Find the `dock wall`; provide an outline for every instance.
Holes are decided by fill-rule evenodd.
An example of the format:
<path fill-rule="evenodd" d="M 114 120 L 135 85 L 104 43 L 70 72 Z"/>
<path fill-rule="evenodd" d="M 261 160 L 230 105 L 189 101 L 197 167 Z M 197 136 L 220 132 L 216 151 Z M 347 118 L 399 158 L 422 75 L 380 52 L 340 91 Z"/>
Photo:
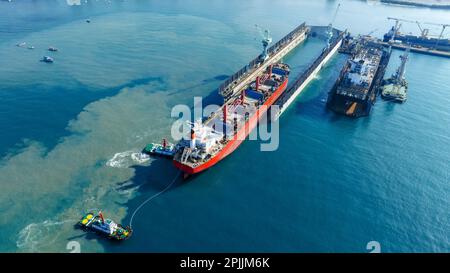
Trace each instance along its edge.
<path fill-rule="evenodd" d="M 306 39 L 309 29 L 304 22 L 272 46 L 268 48 L 268 52 L 269 58 L 262 63 L 258 58 L 258 57 L 253 60 L 247 65 L 231 76 L 223 83 L 219 86 L 219 93 L 224 97 L 225 101 L 229 99 L 256 78 L 256 75 L 260 74 L 264 70 L 270 65 L 277 62 L 302 42 Z"/>
<path fill-rule="evenodd" d="M 325 49 L 315 61 L 308 67 L 306 71 L 299 75 L 292 86 L 282 94 L 282 95 L 274 104 L 279 105 L 280 109 L 276 116 L 277 119 L 290 105 L 311 81 L 321 69 L 330 59 L 337 51 L 340 46 L 341 46 L 345 32 L 334 30 L 338 32 L 338 36 L 334 39 L 329 48 Z"/>

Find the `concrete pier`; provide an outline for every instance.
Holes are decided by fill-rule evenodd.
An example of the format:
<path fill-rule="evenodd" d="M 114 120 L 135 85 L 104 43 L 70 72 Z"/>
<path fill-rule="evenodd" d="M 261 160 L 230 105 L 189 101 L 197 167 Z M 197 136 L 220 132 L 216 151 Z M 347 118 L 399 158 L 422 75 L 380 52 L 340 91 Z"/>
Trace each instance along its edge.
<path fill-rule="evenodd" d="M 269 48 L 267 52 L 269 57 L 262 63 L 257 57 L 247 65 L 233 75 L 222 84 L 219 88 L 219 93 L 223 96 L 225 101 L 241 91 L 241 89 L 253 81 L 256 77 L 259 74 L 270 65 L 277 62 L 303 41 L 306 39 L 309 29 L 304 22 L 291 32 Z"/>
<path fill-rule="evenodd" d="M 447 51 L 435 50 L 423 47 L 419 48 L 415 47 L 411 47 L 409 51 L 414 52 L 429 55 L 444 57 L 450 58 L 450 52 Z M 398 44 L 392 43 L 392 48 L 396 49 L 405 50 L 409 47 L 408 46 L 403 44 Z M 390 43 L 380 41 L 376 41 L 376 43 L 380 44 L 386 47 L 389 47 Z"/>

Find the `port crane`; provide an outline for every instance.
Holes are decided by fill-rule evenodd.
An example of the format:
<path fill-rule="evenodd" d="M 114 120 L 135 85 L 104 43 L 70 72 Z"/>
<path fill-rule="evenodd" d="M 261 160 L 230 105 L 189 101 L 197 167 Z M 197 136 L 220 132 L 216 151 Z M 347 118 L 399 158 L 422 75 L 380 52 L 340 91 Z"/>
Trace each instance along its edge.
<path fill-rule="evenodd" d="M 263 62 L 269 57 L 267 51 L 269 45 L 272 41 L 272 38 L 268 29 L 262 29 L 259 25 L 255 25 L 256 28 L 259 32 L 262 38 L 263 51 L 259 56 L 260 61 Z"/>
<path fill-rule="evenodd" d="M 420 22 L 416 21 L 416 23 L 419 29 L 421 34 L 421 38 L 425 38 L 427 37 L 429 33 L 429 29 L 425 28 L 422 28 Z"/>
<path fill-rule="evenodd" d="M 399 27 L 399 22 L 403 22 L 412 23 L 417 25 L 420 31 L 421 35 L 422 38 L 426 38 L 428 35 L 429 31 L 430 30 L 426 28 L 422 28 L 421 23 L 418 21 L 409 20 L 398 18 L 390 17 L 386 18 L 389 20 L 393 20 L 395 21 L 395 25 L 394 30 L 398 31 Z"/>
<path fill-rule="evenodd" d="M 328 26 L 327 33 L 328 37 L 327 42 L 327 48 L 329 48 L 331 44 L 331 40 L 333 36 L 333 30 L 332 26 L 336 18 L 340 7 L 340 3 L 339 3 L 336 8 L 335 12 L 332 18 L 332 20 Z"/>
<path fill-rule="evenodd" d="M 446 28 L 450 26 L 449 24 L 445 24 L 429 23 L 425 23 L 429 25 L 441 26 L 442 28 L 440 33 L 438 37 L 438 39 L 435 44 L 433 49 L 437 49 L 437 47 L 439 43 L 439 41 L 443 38 L 443 34 Z"/>
<path fill-rule="evenodd" d="M 435 36 L 433 35 L 429 35 L 429 29 L 427 28 L 423 28 L 421 24 L 419 21 L 415 21 L 403 19 L 398 18 L 388 17 L 388 20 L 394 20 L 396 23 L 394 30 L 395 30 L 394 35 L 396 34 L 399 28 L 399 21 L 404 22 L 413 23 L 417 24 L 421 34 L 421 38 L 426 38 L 429 36 Z M 439 26 L 442 27 L 442 28 L 435 45 L 434 44 L 434 49 L 436 49 L 439 42 L 443 37 L 443 34 L 446 28 L 450 26 L 449 24 L 428 23 L 427 23 L 422 23 L 422 24 L 429 25 Z"/>
<path fill-rule="evenodd" d="M 365 36 L 369 36 L 375 32 L 379 30 L 377 29 L 375 29 L 371 31 Z"/>

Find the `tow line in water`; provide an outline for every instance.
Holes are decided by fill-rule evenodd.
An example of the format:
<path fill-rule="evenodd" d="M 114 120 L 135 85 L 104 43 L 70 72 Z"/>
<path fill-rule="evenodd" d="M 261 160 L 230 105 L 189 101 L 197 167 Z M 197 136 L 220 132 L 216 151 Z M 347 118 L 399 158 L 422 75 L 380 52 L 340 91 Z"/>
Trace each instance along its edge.
<path fill-rule="evenodd" d="M 133 220 L 138 211 L 146 204 L 163 193 L 165 192 L 172 187 L 173 184 L 175 183 L 181 172 L 182 171 L 179 171 L 171 182 L 162 190 L 156 193 L 145 200 L 135 209 L 132 215 L 130 220 L 129 227 L 132 228 L 132 226 Z"/>

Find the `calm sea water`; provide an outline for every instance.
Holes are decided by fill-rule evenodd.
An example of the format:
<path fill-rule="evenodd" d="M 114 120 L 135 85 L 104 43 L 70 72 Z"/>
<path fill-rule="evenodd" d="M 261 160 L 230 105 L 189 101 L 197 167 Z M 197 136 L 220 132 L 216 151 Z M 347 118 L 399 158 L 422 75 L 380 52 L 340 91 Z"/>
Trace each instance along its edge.
<path fill-rule="evenodd" d="M 259 53 L 261 44 L 254 25 L 259 24 L 270 29 L 276 41 L 301 22 L 324 25 L 329 23 L 338 1 L 85 1 L 79 6 L 70 6 L 64 1 L 28 1 L 0 2 L 0 192 L 0 252 L 70 251 L 65 248 L 69 241 L 78 241 L 85 252 L 119 252 L 130 251 L 159 252 L 186 251 L 365 252 L 368 241 L 379 241 L 383 252 L 423 252 L 450 251 L 450 175 L 448 165 L 450 161 L 450 59 L 411 53 L 406 75 L 410 87 L 407 104 L 399 105 L 378 101 L 369 117 L 355 120 L 336 116 L 325 109 L 326 96 L 345 60 L 345 56 L 335 56 L 280 119 L 280 148 L 273 152 L 260 152 L 260 142 L 248 141 L 220 164 L 187 182 L 177 181 L 171 189 L 148 203 L 137 212 L 133 222 L 134 236 L 122 244 L 111 244 L 75 229 L 74 225 L 82 213 L 90 209 L 102 209 L 108 217 L 128 223 L 134 210 L 144 201 L 167 186 L 178 175 L 171 162 L 164 160 L 139 161 L 134 156 L 146 144 L 168 136 L 173 120 L 170 116 L 171 107 L 178 104 L 193 105 L 193 96 L 202 96 L 205 103 L 218 103 L 217 87 L 223 80 Z M 352 32 L 380 36 L 391 26 L 386 16 L 400 16 L 414 20 L 449 23 L 450 12 L 378 4 L 371 1 L 343 1 L 334 25 Z M 308 65 L 324 44 L 321 40 L 312 40 L 305 43 L 285 58 L 296 74 Z M 394 51 L 387 74 L 394 72 L 401 52 Z M 38 61 L 44 55 L 52 55 L 56 62 L 48 65 Z M 24 41 L 36 49 L 19 48 L 14 45 Z M 404 25 L 404 31 L 416 31 L 416 26 Z M 45 50 L 50 46 L 59 47 L 55 54 Z"/>

